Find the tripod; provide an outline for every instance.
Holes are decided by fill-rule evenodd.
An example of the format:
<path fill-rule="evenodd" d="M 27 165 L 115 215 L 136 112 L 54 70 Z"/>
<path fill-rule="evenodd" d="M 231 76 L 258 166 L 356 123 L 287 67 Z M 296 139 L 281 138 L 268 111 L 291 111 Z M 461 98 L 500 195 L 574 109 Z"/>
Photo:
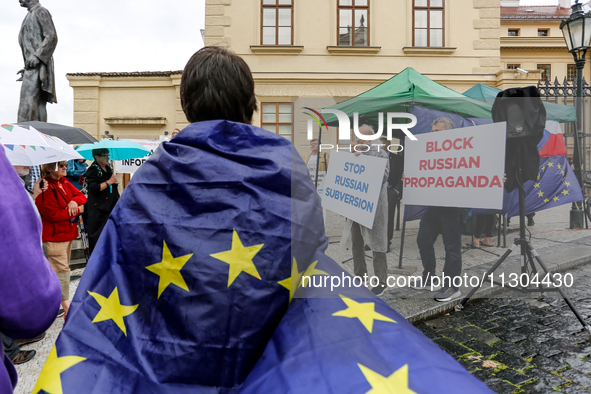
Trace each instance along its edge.
<path fill-rule="evenodd" d="M 491 275 L 517 247 L 520 247 L 521 257 L 521 274 L 519 282 L 520 288 L 515 289 L 522 292 L 531 292 L 558 291 L 578 320 L 591 336 L 591 326 L 587 324 L 574 305 L 561 287 L 556 285 L 555 278 L 551 274 L 539 255 L 533 247 L 530 241 L 526 240 L 525 229 L 525 194 L 521 175 L 521 160 L 519 160 L 519 167 L 517 171 L 519 198 L 519 213 L 520 227 L 519 238 L 516 238 L 513 245 L 499 258 L 480 281 L 478 287 L 473 288 L 468 294 L 456 307 L 456 310 L 462 310 L 467 302 L 482 285 L 485 279 Z M 551 280 L 553 287 L 529 288 L 530 278 L 538 273 L 534 262 L 534 258 L 545 273 L 547 277 Z M 524 287 L 521 278 L 525 274 L 528 278 L 527 285 Z M 493 281 L 494 284 L 503 287 L 504 283 Z"/>

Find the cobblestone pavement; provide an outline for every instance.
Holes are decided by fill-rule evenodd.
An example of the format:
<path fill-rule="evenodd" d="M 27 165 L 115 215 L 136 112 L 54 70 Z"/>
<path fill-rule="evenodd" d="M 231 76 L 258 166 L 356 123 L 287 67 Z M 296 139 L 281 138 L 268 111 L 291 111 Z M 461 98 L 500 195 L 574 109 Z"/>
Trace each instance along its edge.
<path fill-rule="evenodd" d="M 21 350 L 36 350 L 36 354 L 32 360 L 26 363 L 15 366 L 18 374 L 18 382 L 14 394 L 30 394 L 32 391 L 48 356 L 63 326 L 64 322 L 64 318 L 57 318 L 50 328 L 46 332 L 45 338 L 41 341 L 28 345 L 22 346 Z M 85 269 L 71 270 L 70 299 L 72 299 L 78 286 L 80 277 Z"/>
<path fill-rule="evenodd" d="M 506 292 L 494 298 L 471 301 L 463 311 L 456 311 L 415 325 L 467 369 L 497 393 L 534 393 L 539 394 L 560 392 L 570 394 L 591 393 L 591 343 L 588 335 L 564 301 L 557 293 L 548 293 L 543 297 L 538 293 L 532 293 L 530 298 L 517 297 L 516 292 Z M 591 324 L 591 264 L 569 271 L 575 279 L 573 287 L 568 290 L 569 296 L 587 322 Z"/>

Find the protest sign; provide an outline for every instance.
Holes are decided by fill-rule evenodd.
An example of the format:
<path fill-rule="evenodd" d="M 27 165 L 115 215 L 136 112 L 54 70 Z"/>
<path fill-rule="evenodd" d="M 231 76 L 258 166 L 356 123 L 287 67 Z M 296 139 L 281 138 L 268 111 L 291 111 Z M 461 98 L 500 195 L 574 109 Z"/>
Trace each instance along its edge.
<path fill-rule="evenodd" d="M 368 228 L 372 228 L 376 212 L 387 160 L 384 158 L 380 158 L 363 155 L 355 156 L 355 154 L 335 151 L 331 155 L 331 160 L 324 184 L 324 193 L 322 197 L 323 207 L 348 218 Z"/>
<path fill-rule="evenodd" d="M 506 122 L 426 133 L 417 135 L 417 141 L 411 141 L 407 138 L 405 144 L 405 155 L 404 204 L 409 205 L 424 205 L 492 209 L 501 209 L 503 197 L 503 178 L 505 158 Z"/>
<path fill-rule="evenodd" d="M 134 174 L 139 167 L 152 155 L 157 148 L 162 142 L 161 140 L 151 140 L 129 139 L 128 141 L 139 144 L 149 149 L 150 149 L 150 153 L 142 158 L 131 159 L 118 161 L 114 161 L 115 165 L 115 169 L 117 173 Z"/>

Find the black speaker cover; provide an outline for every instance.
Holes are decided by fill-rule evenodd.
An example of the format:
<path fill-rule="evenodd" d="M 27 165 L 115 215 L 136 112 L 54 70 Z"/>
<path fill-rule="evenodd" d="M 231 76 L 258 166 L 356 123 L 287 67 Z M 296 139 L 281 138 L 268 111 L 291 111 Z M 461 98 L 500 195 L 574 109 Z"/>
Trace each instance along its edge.
<path fill-rule="evenodd" d="M 522 173 L 521 180 L 524 184 L 527 180 L 536 180 L 538 175 L 540 158 L 537 144 L 542 140 L 546 119 L 546 111 L 537 88 L 533 86 L 522 88 L 512 88 L 498 93 L 492 108 L 493 122 L 507 122 L 507 137 L 505 170 L 507 175 L 507 180 L 504 188 L 509 192 L 518 187 L 517 172 L 520 160 Z"/>

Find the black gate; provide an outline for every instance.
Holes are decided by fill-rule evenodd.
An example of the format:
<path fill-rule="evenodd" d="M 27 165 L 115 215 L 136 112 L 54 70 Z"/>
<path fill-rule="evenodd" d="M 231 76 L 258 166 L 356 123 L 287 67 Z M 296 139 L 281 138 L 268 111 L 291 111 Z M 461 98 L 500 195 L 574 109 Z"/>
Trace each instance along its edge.
<path fill-rule="evenodd" d="M 581 156 L 582 179 L 586 188 L 591 188 L 591 180 L 589 142 L 591 141 L 591 135 L 589 132 L 589 121 L 588 116 L 591 103 L 591 86 L 587 84 L 583 76 L 582 89 L 582 109 L 581 117 L 582 121 Z M 556 77 L 553 84 L 548 81 L 538 81 L 537 86 L 544 101 L 565 105 L 575 106 L 575 100 L 577 92 L 576 80 L 568 82 L 565 77 L 562 84 L 559 83 Z M 574 145 L 574 138 L 576 127 L 576 122 L 565 122 L 562 125 L 569 158 L 573 159 Z"/>

